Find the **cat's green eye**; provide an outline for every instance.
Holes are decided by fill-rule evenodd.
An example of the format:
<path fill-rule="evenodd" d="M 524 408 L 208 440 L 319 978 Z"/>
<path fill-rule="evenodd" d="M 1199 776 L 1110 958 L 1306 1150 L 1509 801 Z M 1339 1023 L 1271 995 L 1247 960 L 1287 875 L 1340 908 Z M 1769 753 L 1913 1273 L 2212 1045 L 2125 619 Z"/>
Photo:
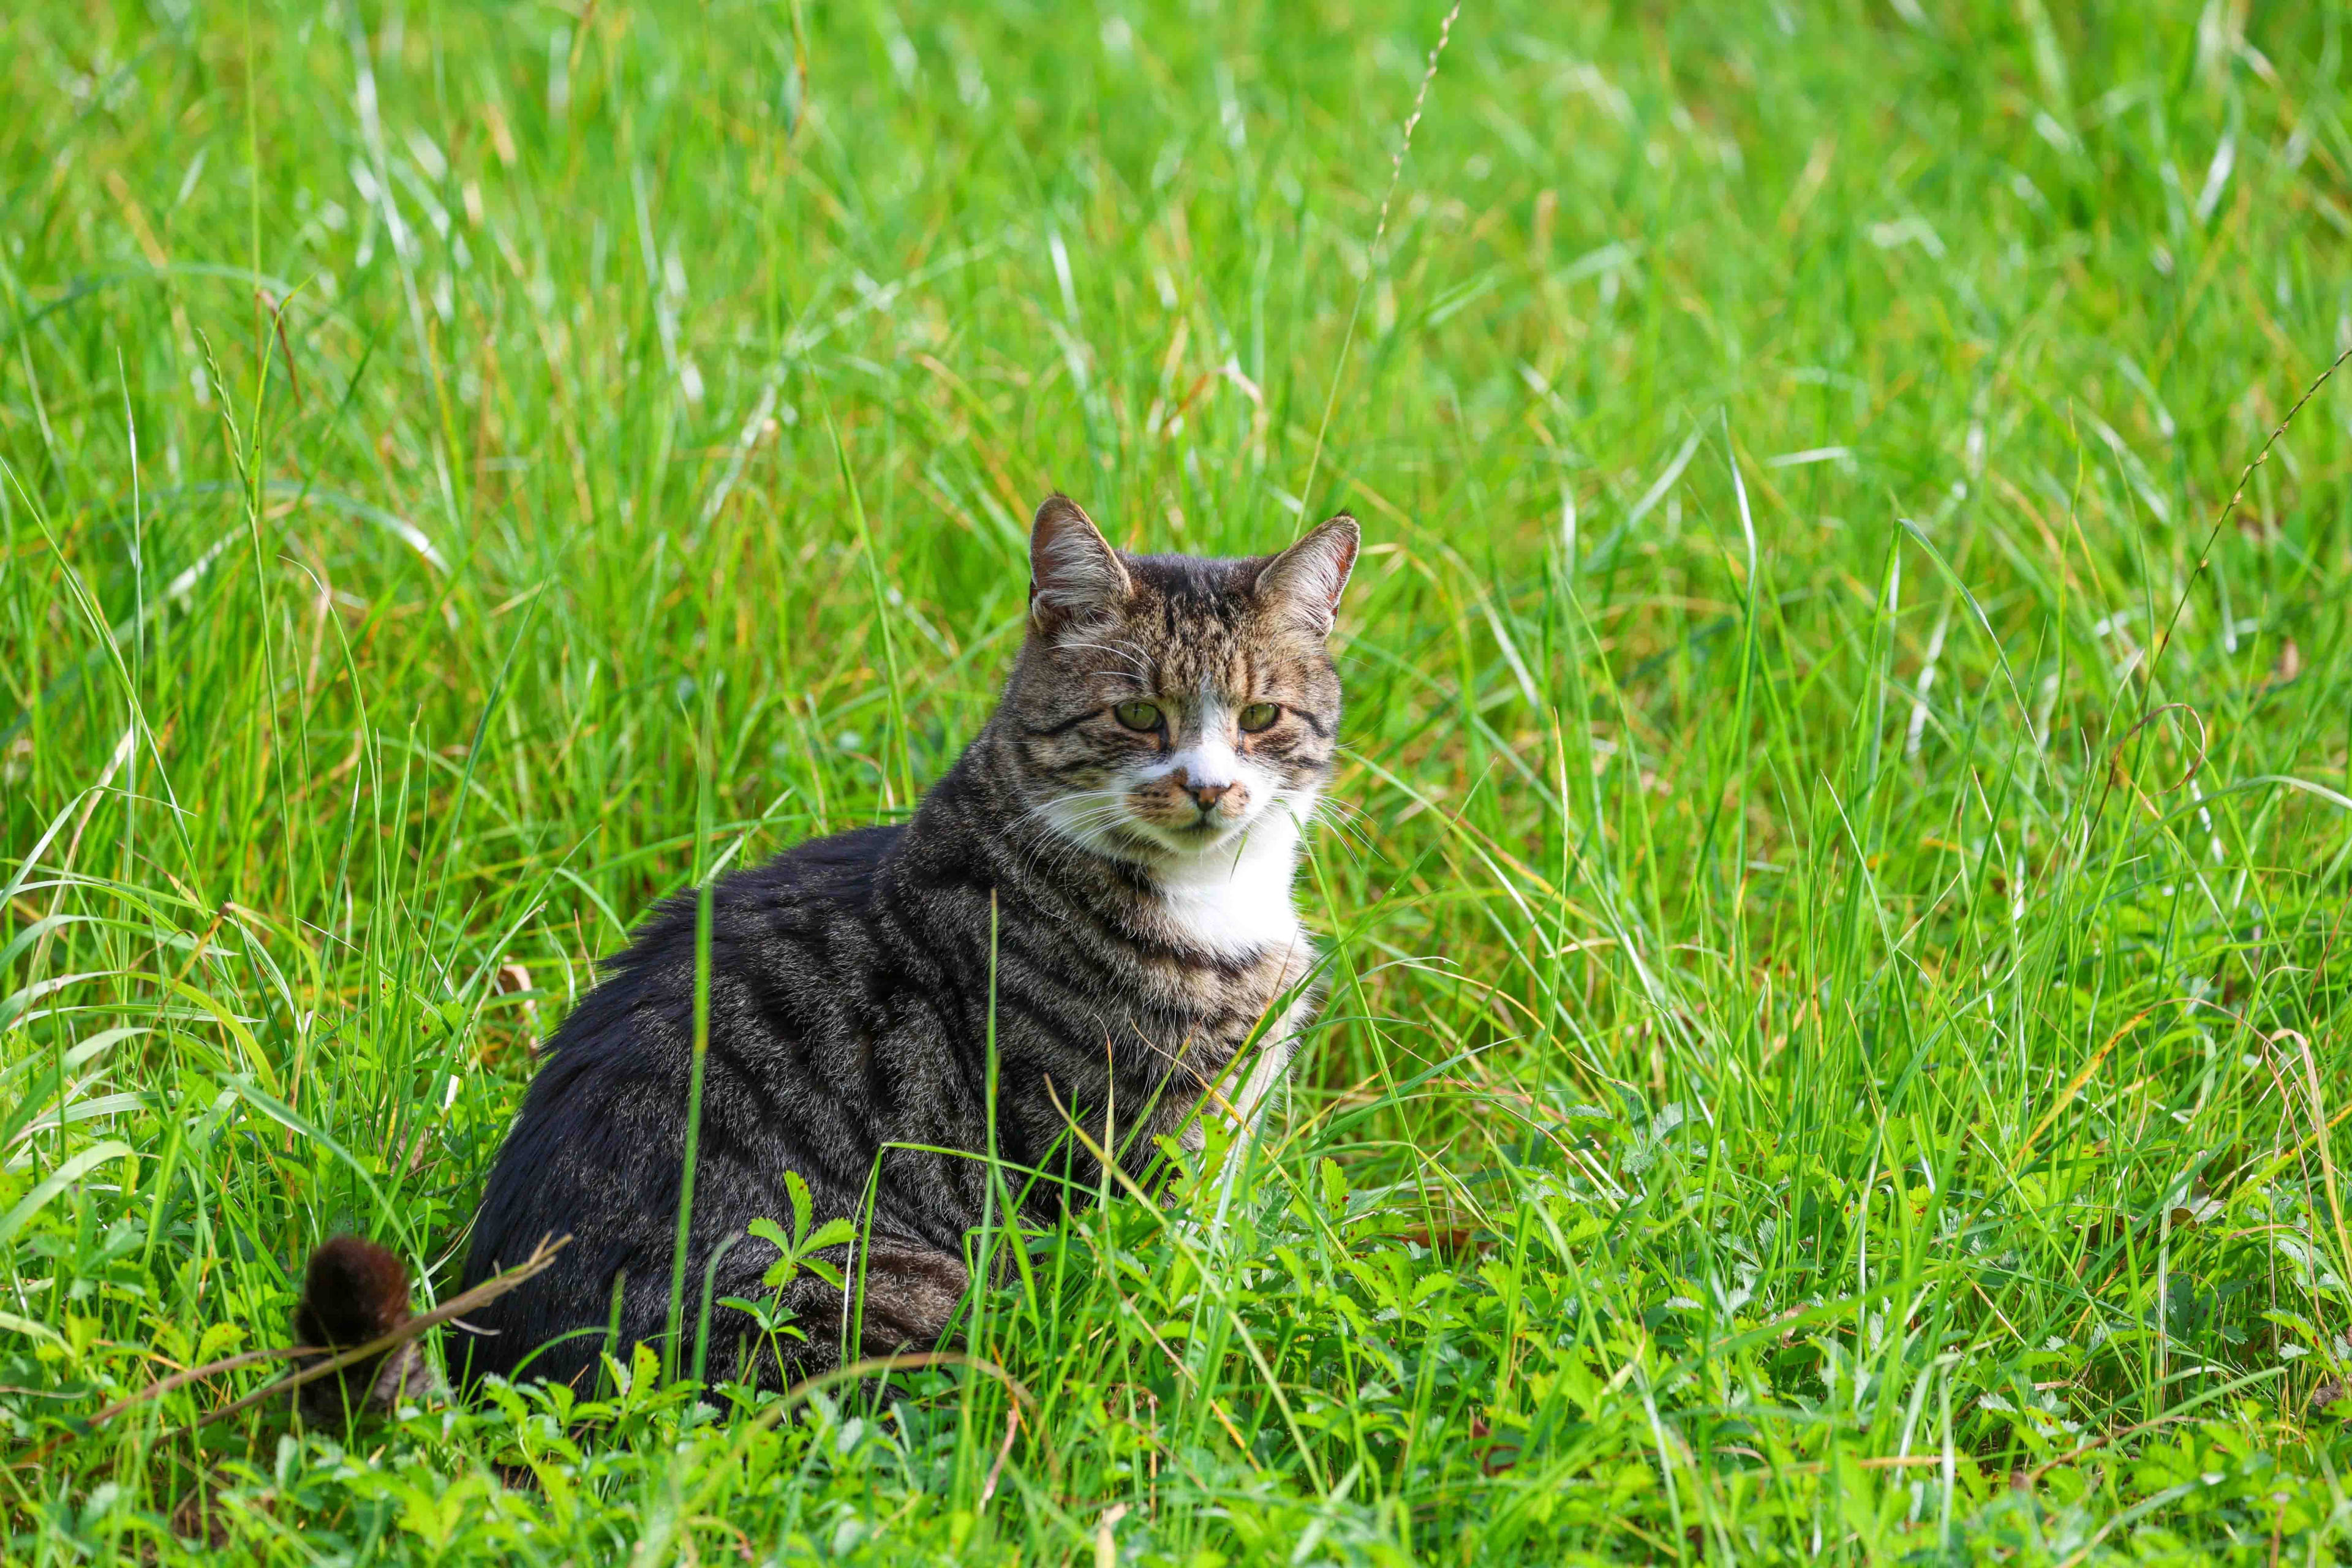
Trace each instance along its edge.
<path fill-rule="evenodd" d="M 1126 728 L 1139 731 L 1150 731 L 1159 728 L 1161 722 L 1161 711 L 1158 706 L 1150 702 L 1136 700 L 1119 703 L 1112 709 L 1113 716 Z"/>
<path fill-rule="evenodd" d="M 1244 732 L 1259 732 L 1270 728 L 1280 716 L 1280 708 L 1272 702 L 1259 702 L 1244 707 L 1238 716 L 1238 726 Z"/>

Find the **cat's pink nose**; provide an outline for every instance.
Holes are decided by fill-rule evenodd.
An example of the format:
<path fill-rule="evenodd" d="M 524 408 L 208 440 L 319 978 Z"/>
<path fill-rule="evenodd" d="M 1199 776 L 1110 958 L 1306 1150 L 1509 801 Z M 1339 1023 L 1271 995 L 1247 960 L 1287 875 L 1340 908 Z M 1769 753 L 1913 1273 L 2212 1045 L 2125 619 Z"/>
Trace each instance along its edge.
<path fill-rule="evenodd" d="M 1231 783 L 1214 784 L 1186 784 L 1185 791 L 1203 814 L 1213 811 L 1223 797 L 1235 786 Z"/>

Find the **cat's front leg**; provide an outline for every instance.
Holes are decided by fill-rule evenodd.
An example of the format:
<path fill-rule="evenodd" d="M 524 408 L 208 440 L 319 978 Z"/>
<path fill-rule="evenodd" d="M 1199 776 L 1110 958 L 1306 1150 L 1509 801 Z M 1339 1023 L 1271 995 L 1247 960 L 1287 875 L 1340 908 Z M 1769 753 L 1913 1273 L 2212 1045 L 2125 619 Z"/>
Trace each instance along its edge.
<path fill-rule="evenodd" d="M 719 1314 L 713 1327 L 719 1344 L 737 1339 L 738 1376 L 778 1391 L 832 1372 L 847 1363 L 940 1348 L 956 1316 L 970 1279 L 961 1261 L 929 1247 L 879 1236 L 868 1241 L 822 1249 L 816 1256 L 846 1278 L 852 1289 L 845 1292 L 814 1271 L 803 1271 L 771 1294 L 759 1279 L 769 1260 L 751 1258 L 731 1281 L 722 1276 L 738 1268 L 731 1258 L 721 1276 L 724 1293 L 755 1297 L 770 1294 L 770 1311 L 795 1325 L 800 1338 L 763 1343 L 741 1333 L 753 1323 L 729 1310 Z"/>
<path fill-rule="evenodd" d="M 863 1269 L 862 1291 L 858 1303 L 857 1341 L 862 1356 L 876 1357 L 941 1348 L 971 1280 L 964 1262 L 927 1246 L 877 1237 L 867 1243 L 856 1261 Z"/>
<path fill-rule="evenodd" d="M 1296 1036 L 1286 1031 L 1290 1020 L 1286 1019 L 1286 1032 L 1263 1043 L 1239 1089 L 1232 1098 L 1232 1115 L 1244 1140 L 1255 1137 L 1274 1091 L 1286 1079 L 1297 1048 Z"/>
<path fill-rule="evenodd" d="M 1214 1088 L 1205 1096 L 1199 1113 L 1187 1122 L 1179 1136 L 1179 1146 L 1188 1153 L 1200 1153 L 1206 1146 L 1206 1118 L 1218 1115 L 1234 1128 L 1234 1154 L 1256 1138 L 1276 1089 L 1286 1079 L 1297 1050 L 1296 1027 L 1305 1008 L 1303 1003 L 1291 1008 L 1277 1030 L 1269 1032 L 1249 1057 L 1245 1070 L 1240 1075 L 1237 1086 L 1228 1093 Z"/>
<path fill-rule="evenodd" d="M 1186 1153 L 1198 1154 L 1206 1149 L 1208 1119 L 1217 1117 L 1236 1129 L 1237 1143 L 1253 1138 L 1273 1089 L 1286 1072 L 1296 1042 L 1286 1038 L 1264 1043 L 1252 1057 L 1248 1068 L 1230 1094 L 1214 1083 L 1208 1088 L 1195 1111 L 1184 1122 L 1178 1135 L 1178 1147 Z"/>

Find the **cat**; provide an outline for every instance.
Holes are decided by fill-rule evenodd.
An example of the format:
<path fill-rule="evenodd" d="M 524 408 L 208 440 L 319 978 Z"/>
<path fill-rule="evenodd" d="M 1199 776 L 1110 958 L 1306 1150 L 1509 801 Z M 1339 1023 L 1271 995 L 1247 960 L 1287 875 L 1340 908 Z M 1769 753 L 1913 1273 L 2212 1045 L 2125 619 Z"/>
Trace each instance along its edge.
<path fill-rule="evenodd" d="M 1253 1121 L 1322 994 L 1314 947 L 1295 913 L 1291 887 L 1302 837 L 1331 774 L 1343 694 L 1327 641 L 1360 545 L 1355 521 L 1338 515 L 1272 557 L 1217 559 L 1119 552 L 1077 504 L 1057 493 L 1034 517 L 1026 635 L 993 714 L 908 820 L 809 841 L 718 882 L 710 894 L 707 1059 L 685 1276 L 684 1334 L 692 1336 L 706 1300 L 772 1298 L 806 1337 L 779 1340 L 734 1307 L 709 1307 L 707 1376 L 780 1387 L 856 1357 L 933 1347 L 950 1328 L 969 1283 L 964 1243 L 989 1199 L 988 1048 L 992 993 L 998 1072 L 993 1144 L 1023 1219 L 1046 1225 L 1103 1187 L 1100 1150 L 1132 1181 L 1149 1182 L 1162 1137 L 1199 1149 L 1202 1114 Z M 661 904 L 557 1031 L 488 1178 L 463 1277 L 470 1289 L 555 1235 L 572 1237 L 551 1268 L 477 1312 L 451 1361 L 462 1384 L 490 1374 L 591 1385 L 602 1354 L 667 1335 L 694 1036 L 698 898 L 690 892 Z M 746 1231 L 755 1219 L 791 1223 L 787 1171 L 806 1183 L 815 1219 L 851 1218 L 859 1239 L 825 1252 L 848 1289 L 805 1270 L 772 1293 L 761 1283 L 780 1249 Z"/>

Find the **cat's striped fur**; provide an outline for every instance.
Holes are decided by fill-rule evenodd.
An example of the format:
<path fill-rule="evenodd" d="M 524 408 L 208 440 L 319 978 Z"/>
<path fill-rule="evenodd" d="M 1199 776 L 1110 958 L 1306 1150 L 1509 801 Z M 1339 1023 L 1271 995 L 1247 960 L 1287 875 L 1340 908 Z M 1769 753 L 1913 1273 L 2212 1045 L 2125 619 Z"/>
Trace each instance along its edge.
<path fill-rule="evenodd" d="M 1036 515 L 1028 633 L 996 712 L 908 823 L 808 842 L 717 886 L 712 923 L 709 1041 L 688 1268 L 690 1327 L 717 1248 L 711 1298 L 757 1297 L 776 1249 L 745 1232 L 758 1217 L 788 1221 L 785 1171 L 806 1180 L 819 1215 L 862 1218 L 872 1178 L 871 1238 L 847 1262 L 864 1294 L 850 1302 L 808 1273 L 785 1289 L 806 1343 L 738 1362 L 752 1323 L 723 1306 L 711 1315 L 709 1373 L 782 1382 L 852 1355 L 936 1343 L 965 1291 L 965 1234 L 982 1219 L 988 1146 L 986 1060 L 993 908 L 999 1153 L 1043 1177 L 1026 1184 L 1025 1210 L 1041 1220 L 1098 1190 L 1103 1173 L 1069 1122 L 1140 1177 L 1161 1135 L 1182 1135 L 1197 1113 L 1246 1115 L 1286 1062 L 1291 1030 L 1316 998 L 1312 948 L 1292 910 L 1290 881 L 1302 831 L 1329 775 L 1342 699 L 1325 640 L 1358 547 L 1353 521 L 1334 518 L 1278 556 L 1233 561 L 1118 553 L 1075 503 L 1055 496 Z M 581 1380 L 595 1365 L 618 1282 L 620 1341 L 656 1340 L 667 1326 L 693 1029 L 695 906 L 690 896 L 663 905 L 560 1029 L 491 1174 L 465 1273 L 470 1286 L 552 1233 L 573 1237 L 554 1266 L 482 1312 L 451 1359 L 463 1372 Z M 1235 1058 L 1263 1023 L 1268 1056 L 1254 1065 Z"/>

